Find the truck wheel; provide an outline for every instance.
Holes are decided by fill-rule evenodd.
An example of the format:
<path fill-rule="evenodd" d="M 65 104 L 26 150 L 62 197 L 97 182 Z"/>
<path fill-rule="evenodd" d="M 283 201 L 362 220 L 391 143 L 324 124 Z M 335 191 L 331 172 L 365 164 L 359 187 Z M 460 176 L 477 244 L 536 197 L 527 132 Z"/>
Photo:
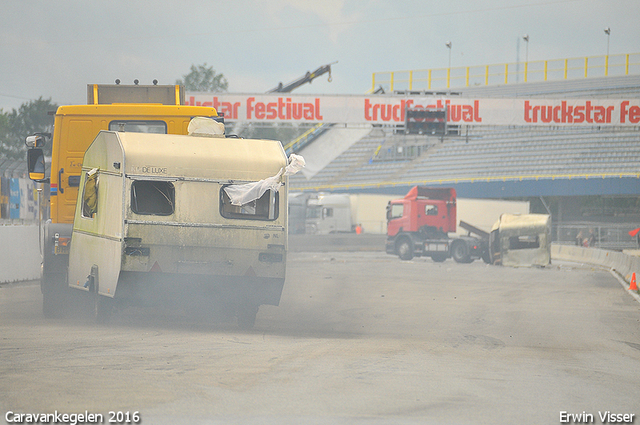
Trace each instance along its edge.
<path fill-rule="evenodd" d="M 454 260 L 458 263 L 467 263 L 471 262 L 470 256 L 468 252 L 468 248 L 464 242 L 457 241 L 453 244 L 451 248 L 451 254 Z"/>
<path fill-rule="evenodd" d="M 445 262 L 448 257 L 449 256 L 445 253 L 436 253 L 431 255 L 431 257 L 434 262 Z"/>
<path fill-rule="evenodd" d="M 43 313 L 44 317 L 49 319 L 59 317 L 61 312 L 59 296 L 56 291 L 51 288 L 46 288 L 43 293 Z"/>
<path fill-rule="evenodd" d="M 43 298 L 43 315 L 47 318 L 53 318 L 60 317 L 65 309 L 65 298 L 64 275 L 58 274 L 51 274 L 47 273 L 42 275 L 42 279 L 41 286 Z"/>
<path fill-rule="evenodd" d="M 237 319 L 238 327 L 243 330 L 248 330 L 252 329 L 255 323 L 256 318 L 259 306 L 251 305 L 243 305 L 245 306 L 240 306 L 237 312 Z"/>
<path fill-rule="evenodd" d="M 410 261 L 413 257 L 413 247 L 408 238 L 404 237 L 398 243 L 396 247 L 396 251 L 398 255 L 401 260 Z"/>
<path fill-rule="evenodd" d="M 488 249 L 485 249 L 482 253 L 482 257 L 483 261 L 487 264 L 491 264 L 491 262 L 490 253 Z"/>

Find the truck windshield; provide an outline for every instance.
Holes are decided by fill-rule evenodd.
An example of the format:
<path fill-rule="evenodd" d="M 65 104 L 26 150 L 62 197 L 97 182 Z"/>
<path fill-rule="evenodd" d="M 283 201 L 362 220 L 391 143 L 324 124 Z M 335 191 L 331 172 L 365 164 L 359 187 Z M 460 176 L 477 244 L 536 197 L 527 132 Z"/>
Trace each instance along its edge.
<path fill-rule="evenodd" d="M 320 218 L 322 208 L 319 206 L 309 206 L 306 212 L 306 218 L 312 219 L 316 219 Z"/>
<path fill-rule="evenodd" d="M 167 124 L 163 121 L 140 121 L 118 120 L 109 122 L 109 131 L 132 132 L 163 134 L 167 134 Z"/>
<path fill-rule="evenodd" d="M 402 204 L 392 204 L 390 209 L 388 213 L 388 218 L 389 220 L 393 219 L 400 218 L 403 216 L 404 205 Z"/>

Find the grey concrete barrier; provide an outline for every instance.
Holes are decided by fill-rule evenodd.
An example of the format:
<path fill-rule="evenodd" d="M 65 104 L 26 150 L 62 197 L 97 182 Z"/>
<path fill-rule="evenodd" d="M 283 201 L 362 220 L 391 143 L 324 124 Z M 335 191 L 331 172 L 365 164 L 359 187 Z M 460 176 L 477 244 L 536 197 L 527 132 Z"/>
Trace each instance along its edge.
<path fill-rule="evenodd" d="M 593 248 L 587 248 L 576 246 L 551 244 L 551 253 L 552 259 L 576 262 L 581 263 L 599 266 L 615 271 L 629 284 L 633 273 L 636 273 L 637 278 L 640 278 L 640 257 L 625 254 L 621 252 L 604 250 Z"/>
<path fill-rule="evenodd" d="M 40 278 L 41 255 L 39 245 L 39 229 L 37 225 L 12 225 L 4 226 L 0 225 L 0 283 L 31 280 L 35 280 Z"/>

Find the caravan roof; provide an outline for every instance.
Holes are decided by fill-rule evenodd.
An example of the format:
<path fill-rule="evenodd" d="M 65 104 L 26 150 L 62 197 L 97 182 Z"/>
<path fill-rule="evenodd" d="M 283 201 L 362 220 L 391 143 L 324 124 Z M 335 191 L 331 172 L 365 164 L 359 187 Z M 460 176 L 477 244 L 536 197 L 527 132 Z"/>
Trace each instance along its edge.
<path fill-rule="evenodd" d="M 287 165 L 287 158 L 280 142 L 271 140 L 189 136 L 181 135 L 101 131 L 85 154 L 84 167 L 99 168 L 103 170 L 124 171 L 128 176 L 197 178 L 242 181 L 257 181 L 274 175 Z"/>
<path fill-rule="evenodd" d="M 541 229 L 548 227 L 550 224 L 550 216 L 545 214 L 508 214 L 506 213 L 501 215 L 499 220 L 493 226 L 492 230 L 499 229 L 502 231 L 507 231 L 511 230 L 518 231 L 522 231 L 522 229 Z"/>

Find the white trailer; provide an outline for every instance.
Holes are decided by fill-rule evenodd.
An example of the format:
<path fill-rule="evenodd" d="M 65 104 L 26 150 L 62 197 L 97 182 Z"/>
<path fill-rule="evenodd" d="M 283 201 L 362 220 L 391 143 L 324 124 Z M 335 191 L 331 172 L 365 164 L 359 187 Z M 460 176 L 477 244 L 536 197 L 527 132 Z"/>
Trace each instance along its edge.
<path fill-rule="evenodd" d="M 252 327 L 259 306 L 263 304 L 278 305 L 285 277 L 287 242 L 287 176 L 281 173 L 289 161 L 279 141 L 101 131 L 84 155 L 71 243 L 68 272 L 68 286 L 93 294 L 95 315 L 98 320 L 108 317 L 113 302 L 151 296 L 158 290 L 169 288 L 176 293 L 190 285 L 198 285 L 214 306 L 232 308 L 241 326 Z M 228 189 L 265 179 L 275 182 L 260 197 L 239 205 L 232 204 Z"/>

